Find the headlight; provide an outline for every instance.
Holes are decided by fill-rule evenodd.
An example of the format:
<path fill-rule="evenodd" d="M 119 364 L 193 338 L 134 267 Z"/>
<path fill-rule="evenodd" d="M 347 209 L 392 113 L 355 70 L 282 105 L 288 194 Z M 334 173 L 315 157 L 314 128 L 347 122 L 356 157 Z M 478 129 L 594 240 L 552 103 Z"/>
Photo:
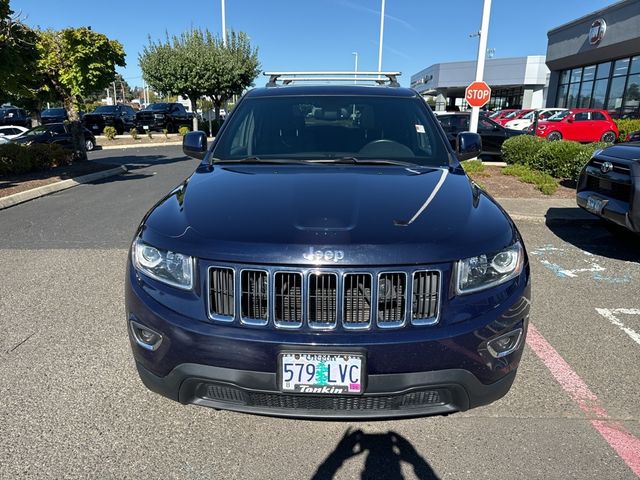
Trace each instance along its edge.
<path fill-rule="evenodd" d="M 167 284 L 186 290 L 191 289 L 193 285 L 194 258 L 186 255 L 157 248 L 145 243 L 138 238 L 134 243 L 132 250 L 132 258 L 134 265 L 138 271 L 150 277 Z"/>
<path fill-rule="evenodd" d="M 523 249 L 521 244 L 518 242 L 496 253 L 477 256 L 458 261 L 456 267 L 456 294 L 462 294 L 471 293 L 499 285 L 517 276 L 521 273 L 523 265 Z"/>

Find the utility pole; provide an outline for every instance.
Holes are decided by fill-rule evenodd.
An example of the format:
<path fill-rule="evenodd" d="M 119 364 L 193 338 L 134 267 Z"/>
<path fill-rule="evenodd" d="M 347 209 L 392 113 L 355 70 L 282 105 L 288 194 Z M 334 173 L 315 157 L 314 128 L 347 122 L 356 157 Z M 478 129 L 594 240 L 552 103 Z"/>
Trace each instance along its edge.
<path fill-rule="evenodd" d="M 114 95 L 114 105 L 117 105 L 117 95 L 116 84 L 114 80 L 112 83 Z"/>
<path fill-rule="evenodd" d="M 357 84 L 357 80 L 358 64 L 358 52 L 352 52 L 352 56 L 353 54 L 355 57 L 354 83 L 355 84 Z"/>
<path fill-rule="evenodd" d="M 385 0 L 382 0 L 381 9 L 380 25 L 379 44 L 378 67 L 378 72 L 382 72 L 382 62 L 383 40 L 384 28 L 385 6 Z"/>
<path fill-rule="evenodd" d="M 484 0 L 481 27 L 480 31 L 478 32 L 479 40 L 475 81 L 483 81 L 484 68 L 487 49 L 489 22 L 491 6 L 491 0 Z M 478 121 L 479 119 L 479 107 L 472 107 L 469 131 L 477 134 Z"/>
<path fill-rule="evenodd" d="M 226 27 L 225 8 L 225 0 L 221 0 L 222 23 L 222 30 L 223 46 L 226 47 L 227 45 Z"/>

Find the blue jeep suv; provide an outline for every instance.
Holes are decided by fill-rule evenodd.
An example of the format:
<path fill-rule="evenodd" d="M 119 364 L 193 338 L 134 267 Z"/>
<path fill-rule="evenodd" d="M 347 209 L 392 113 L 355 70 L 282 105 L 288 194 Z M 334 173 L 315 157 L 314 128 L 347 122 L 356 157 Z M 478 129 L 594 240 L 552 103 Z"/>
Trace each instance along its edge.
<path fill-rule="evenodd" d="M 411 417 L 462 411 L 492 402 L 508 393 L 520 361 L 529 318 L 530 294 L 530 266 L 520 233 L 503 209 L 465 175 L 459 160 L 478 155 L 482 144 L 476 134 L 462 132 L 455 152 L 430 108 L 414 90 L 386 85 L 282 85 L 256 88 L 242 97 L 209 147 L 204 132 L 189 132 L 183 140 L 184 153 L 202 160 L 195 172 L 151 209 L 139 225 L 130 252 L 126 277 L 126 312 L 132 350 L 140 377 L 148 389 L 182 403 L 266 415 L 328 419 Z"/>

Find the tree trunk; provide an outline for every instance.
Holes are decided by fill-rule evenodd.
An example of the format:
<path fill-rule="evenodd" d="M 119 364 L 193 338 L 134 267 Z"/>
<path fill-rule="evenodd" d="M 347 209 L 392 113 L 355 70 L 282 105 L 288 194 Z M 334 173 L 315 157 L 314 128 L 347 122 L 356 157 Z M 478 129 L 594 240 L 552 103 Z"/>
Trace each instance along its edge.
<path fill-rule="evenodd" d="M 198 129 L 197 107 L 197 101 L 193 95 L 190 95 L 189 98 L 191 103 L 191 107 L 193 114 L 193 126 L 192 131 L 197 131 Z"/>
<path fill-rule="evenodd" d="M 73 151 L 73 155 L 74 161 L 87 161 L 88 159 L 87 155 L 83 128 L 80 122 L 80 117 L 74 98 L 67 97 L 63 102 L 69 118 L 69 126 L 72 137 Z"/>
<path fill-rule="evenodd" d="M 221 127 L 220 112 L 223 102 L 223 97 L 213 96 L 212 98 L 214 106 L 215 119 L 215 123 L 214 132 L 211 132 L 212 136 L 216 136 L 218 131 Z"/>

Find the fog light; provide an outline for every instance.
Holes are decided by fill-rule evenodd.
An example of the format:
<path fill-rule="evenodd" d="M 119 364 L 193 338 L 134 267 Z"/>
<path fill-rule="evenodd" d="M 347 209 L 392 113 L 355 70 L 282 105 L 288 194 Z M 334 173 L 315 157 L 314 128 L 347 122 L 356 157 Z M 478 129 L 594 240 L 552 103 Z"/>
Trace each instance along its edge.
<path fill-rule="evenodd" d="M 143 348 L 154 352 L 160 345 L 162 341 L 162 336 L 156 332 L 134 321 L 130 321 L 130 327 L 134 338 L 137 344 Z"/>
<path fill-rule="evenodd" d="M 519 346 L 523 331 L 521 327 L 508 333 L 491 340 L 487 344 L 487 349 L 494 358 L 500 358 L 513 353 Z"/>

